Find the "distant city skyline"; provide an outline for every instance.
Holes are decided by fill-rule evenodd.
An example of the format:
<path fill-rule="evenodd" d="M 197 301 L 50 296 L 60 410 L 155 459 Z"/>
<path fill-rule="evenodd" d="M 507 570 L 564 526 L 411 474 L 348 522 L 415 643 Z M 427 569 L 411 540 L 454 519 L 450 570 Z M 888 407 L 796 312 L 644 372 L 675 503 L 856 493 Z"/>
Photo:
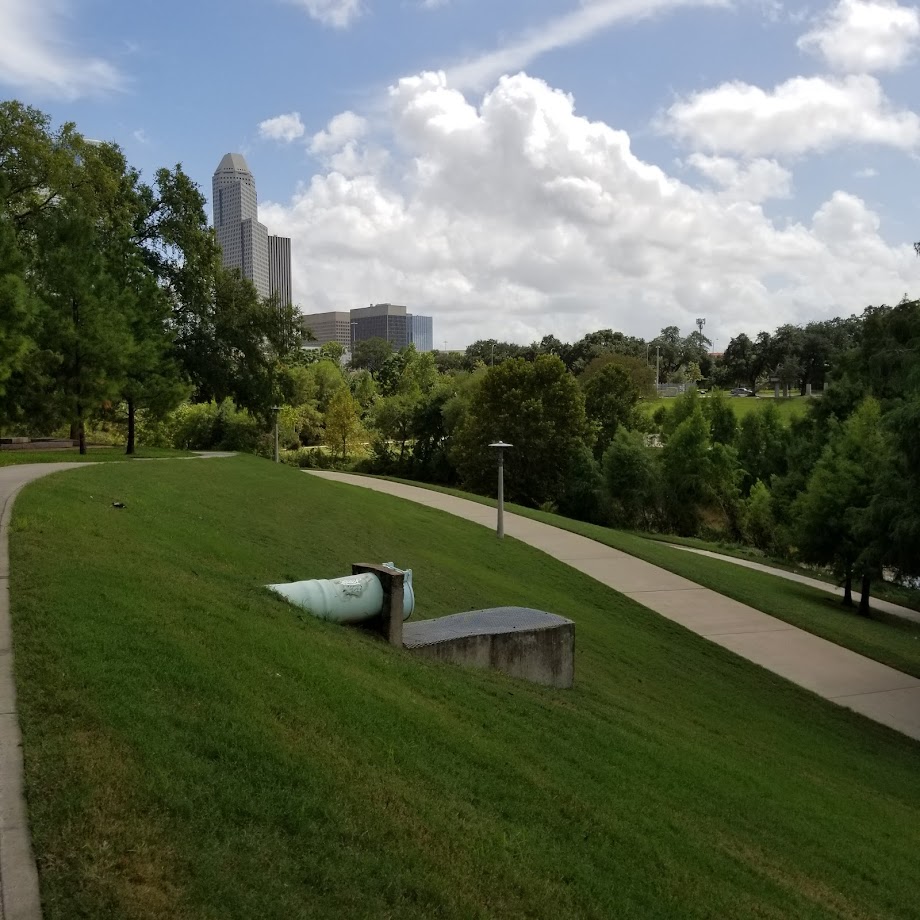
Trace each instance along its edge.
<path fill-rule="evenodd" d="M 272 298 L 278 307 L 292 306 L 291 240 L 287 238 L 268 234 L 267 227 L 258 220 L 258 198 L 254 176 L 241 153 L 227 153 L 222 158 L 212 177 L 212 221 L 222 253 L 222 260 L 225 267 L 238 269 L 244 277 L 251 281 L 260 297 Z"/>
<path fill-rule="evenodd" d="M 337 341 L 351 351 L 356 343 L 374 338 L 381 338 L 389 341 L 396 351 L 414 343 L 418 352 L 434 351 L 433 334 L 433 317 L 409 313 L 406 306 L 387 303 L 380 303 L 345 311 L 332 311 L 301 315 L 301 321 L 313 334 L 318 345 Z"/>
<path fill-rule="evenodd" d="M 258 222 L 291 241 L 293 301 L 312 314 L 384 299 L 436 314 L 439 348 L 490 337 L 525 344 L 551 334 L 568 341 L 605 326 L 649 339 L 669 323 L 688 333 L 698 315 L 731 334 L 860 313 L 865 307 L 920 295 L 920 262 L 912 248 L 920 236 L 920 0 L 646 0 L 538 0 L 500 4 L 485 0 L 273 0 L 256 6 L 244 0 L 222 0 L 218 13 L 206 4 L 161 0 L 153 17 L 144 4 L 83 0 L 4 0 L 0 40 L 0 92 L 48 112 L 55 126 L 72 121 L 86 137 L 117 141 L 145 181 L 178 162 L 206 193 L 218 158 L 227 149 L 243 154 L 259 185 Z"/>

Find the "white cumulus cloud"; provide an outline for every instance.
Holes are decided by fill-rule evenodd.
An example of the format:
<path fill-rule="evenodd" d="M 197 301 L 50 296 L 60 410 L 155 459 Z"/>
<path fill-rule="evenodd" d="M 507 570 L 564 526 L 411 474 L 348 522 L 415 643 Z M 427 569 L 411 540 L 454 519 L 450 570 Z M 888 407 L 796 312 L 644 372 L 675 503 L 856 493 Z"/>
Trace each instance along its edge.
<path fill-rule="evenodd" d="M 768 315 L 771 325 L 857 311 L 869 303 L 898 300 L 905 291 L 920 287 L 920 263 L 909 244 L 890 245 L 882 238 L 879 218 L 858 198 L 842 191 L 832 196 L 807 222 L 767 217 L 759 201 L 787 194 L 792 180 L 784 167 L 765 159 L 742 163 L 723 157 L 692 157 L 690 164 L 702 177 L 699 185 L 680 180 L 634 155 L 627 133 L 578 115 L 571 97 L 523 74 L 505 78 L 473 103 L 451 87 L 444 74 L 425 73 L 402 80 L 390 90 L 387 118 L 389 160 L 365 160 L 363 171 L 346 174 L 331 165 L 302 184 L 288 203 L 267 203 L 259 210 L 273 231 L 292 237 L 295 299 L 307 312 L 355 307 L 371 302 L 397 302 L 435 317 L 435 340 L 457 347 L 490 336 L 527 343 L 550 332 L 570 341 L 592 329 L 612 327 L 650 336 L 671 322 L 689 330 L 696 316 L 707 316 L 714 337 L 757 331 Z M 368 139 L 344 141 L 360 156 Z"/>
<path fill-rule="evenodd" d="M 802 49 L 819 55 L 834 69 L 845 72 L 854 73 L 896 69 L 905 65 L 911 57 L 920 39 L 920 8 L 900 5 L 892 0 L 841 0 L 821 18 L 814 28 L 799 39 L 798 46 Z"/>
<path fill-rule="evenodd" d="M 269 139 L 289 143 L 305 135 L 305 127 L 298 112 L 291 112 L 267 119 L 259 123 L 258 128 L 259 135 L 264 139 Z"/>
<path fill-rule="evenodd" d="M 676 101 L 668 110 L 661 123 L 663 130 L 697 149 L 750 156 L 798 155 L 811 151 L 823 151 L 845 143 L 884 145 L 912 152 L 920 147 L 920 116 L 911 111 L 895 109 L 886 97 L 878 81 L 869 75 L 853 75 L 839 79 L 795 77 L 769 91 L 741 82 L 730 82 Z"/>
<path fill-rule="evenodd" d="M 361 0 L 289 0 L 304 9 L 310 17 L 325 25 L 337 28 L 346 28 L 362 15 L 364 10 Z"/>
<path fill-rule="evenodd" d="M 598 32 L 621 22 L 638 20 L 681 7 L 721 7 L 730 5 L 730 0 L 583 0 L 577 8 L 512 39 L 497 49 L 467 59 L 448 69 L 450 85 L 459 88 L 482 89 L 493 83 L 498 76 L 523 68 L 544 53 L 584 41 Z"/>
<path fill-rule="evenodd" d="M 792 173 L 774 160 L 759 158 L 745 162 L 734 158 L 713 156 L 697 153 L 688 157 L 688 163 L 721 189 L 720 196 L 725 201 L 746 201 L 752 203 L 759 203 L 770 199 L 790 198 L 792 190 Z"/>
<path fill-rule="evenodd" d="M 65 39 L 66 21 L 74 12 L 68 0 L 4 0 L 0 6 L 0 82 L 45 96 L 70 100 L 83 96 L 115 91 L 124 88 L 125 79 L 118 69 L 104 59 L 83 54 Z"/>
<path fill-rule="evenodd" d="M 310 152 L 319 155 L 327 154 L 339 151 L 349 142 L 361 137 L 367 132 L 367 120 L 351 111 L 346 111 L 337 115 L 330 121 L 325 129 L 313 135 L 310 145 Z"/>

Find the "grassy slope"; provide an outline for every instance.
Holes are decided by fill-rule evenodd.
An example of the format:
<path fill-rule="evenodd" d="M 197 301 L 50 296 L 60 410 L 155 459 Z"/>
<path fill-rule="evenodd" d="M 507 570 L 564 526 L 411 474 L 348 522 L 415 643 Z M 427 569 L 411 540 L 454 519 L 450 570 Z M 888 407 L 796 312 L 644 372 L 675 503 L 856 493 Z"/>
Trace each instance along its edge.
<path fill-rule="evenodd" d="M 711 559 L 670 547 L 656 539 L 586 523 L 513 504 L 505 504 L 508 510 L 585 536 L 645 560 L 852 650 L 920 678 L 920 624 L 876 611 L 871 618 L 859 616 L 854 609 L 844 609 L 838 599 L 828 593 L 772 575 L 743 568 L 726 561 Z M 398 482 L 432 489 L 494 506 L 495 500 L 458 490 L 394 478 Z M 891 597 L 897 603 L 904 598 Z"/>
<path fill-rule="evenodd" d="M 245 457 L 189 464 L 110 464 L 50 477 L 25 489 L 15 508 L 11 585 L 27 789 L 46 918 L 468 918 L 917 917 L 920 880 L 920 745 L 787 684 L 512 539 L 499 544 L 486 529 L 424 508 Z M 571 692 L 543 689 L 498 675 L 426 664 L 357 632 L 301 616 L 260 587 L 268 581 L 343 574 L 352 561 L 387 559 L 415 568 L 419 608 L 427 617 L 498 604 L 528 604 L 570 616 L 577 622 L 577 685 Z"/>
<path fill-rule="evenodd" d="M 708 541 L 697 538 L 648 533 L 641 536 L 656 541 L 683 545 L 753 562 L 806 576 L 836 586 L 838 581 L 822 570 L 794 564 L 767 556 L 762 552 L 752 547 L 741 544 Z M 920 611 L 920 590 L 888 582 L 881 583 L 877 581 L 872 586 L 872 596 L 916 610 Z M 854 591 L 859 589 L 858 581 L 854 586 Z"/>
<path fill-rule="evenodd" d="M 30 451 L 20 450 L 0 450 L 0 466 L 50 462 L 102 462 L 137 459 L 190 457 L 195 456 L 193 452 L 159 448 L 150 448 L 138 447 L 134 457 L 126 456 L 124 448 L 90 448 L 86 454 L 81 456 L 78 448 Z"/>

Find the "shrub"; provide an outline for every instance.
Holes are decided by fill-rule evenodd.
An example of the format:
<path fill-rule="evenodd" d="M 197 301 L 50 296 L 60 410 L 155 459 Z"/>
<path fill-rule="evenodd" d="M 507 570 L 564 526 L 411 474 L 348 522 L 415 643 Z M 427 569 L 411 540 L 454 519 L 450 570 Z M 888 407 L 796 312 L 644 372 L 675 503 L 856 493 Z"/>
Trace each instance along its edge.
<path fill-rule="evenodd" d="M 772 508 L 772 499 L 769 489 L 762 481 L 757 480 L 751 490 L 749 497 L 743 502 L 741 517 L 742 532 L 746 540 L 755 547 L 767 553 L 771 552 L 776 541 L 776 533 L 777 527 Z"/>

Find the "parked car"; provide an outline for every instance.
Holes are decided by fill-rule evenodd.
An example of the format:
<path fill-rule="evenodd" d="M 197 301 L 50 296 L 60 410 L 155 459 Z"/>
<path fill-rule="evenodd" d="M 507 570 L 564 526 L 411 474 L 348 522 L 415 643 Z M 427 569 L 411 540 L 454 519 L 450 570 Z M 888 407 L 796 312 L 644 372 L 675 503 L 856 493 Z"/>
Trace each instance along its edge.
<path fill-rule="evenodd" d="M 746 397 L 755 395 L 750 389 L 742 387 L 737 387 L 730 390 L 730 395 L 734 397 Z"/>

